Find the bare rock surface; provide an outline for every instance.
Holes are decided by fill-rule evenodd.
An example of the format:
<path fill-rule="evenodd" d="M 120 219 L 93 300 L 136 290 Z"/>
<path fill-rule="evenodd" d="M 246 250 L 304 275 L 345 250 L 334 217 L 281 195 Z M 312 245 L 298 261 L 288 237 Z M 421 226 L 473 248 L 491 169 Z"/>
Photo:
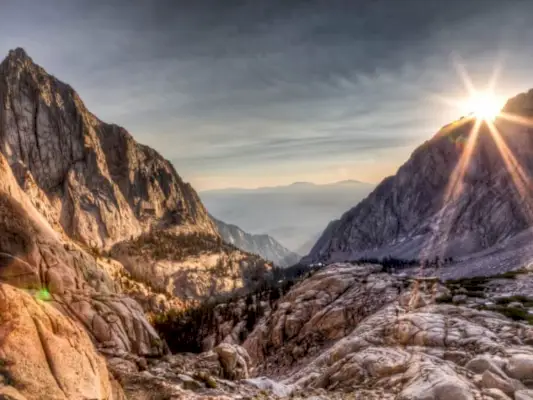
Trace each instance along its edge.
<path fill-rule="evenodd" d="M 125 129 L 102 122 L 87 110 L 77 93 L 68 85 L 56 79 L 34 63 L 22 48 L 11 51 L 0 67 L 0 149 L 11 166 L 17 165 L 17 177 L 22 187 L 33 193 L 39 191 L 48 198 L 43 200 L 45 215 L 53 225 L 60 224 L 69 236 L 87 244 L 106 247 L 118 241 L 135 237 L 150 227 L 170 224 L 186 231 L 198 230 L 216 235 L 216 229 L 193 188 L 182 181 L 170 163 L 153 150 L 137 143 Z"/>
<path fill-rule="evenodd" d="M 253 280 L 255 273 L 265 274 L 272 266 L 258 256 L 241 251 L 233 246 L 223 242 L 221 238 L 199 233 L 179 234 L 167 231 L 154 230 L 150 233 L 142 235 L 133 241 L 127 241 L 116 244 L 111 251 L 111 255 L 123 264 L 125 268 L 135 280 L 147 283 L 153 288 L 160 292 L 185 300 L 196 300 L 205 299 L 218 294 L 228 293 L 241 288 L 247 284 L 247 280 Z"/>
<path fill-rule="evenodd" d="M 428 279 L 412 283 L 409 289 L 400 294 L 394 289 L 405 285 L 390 275 L 377 273 L 373 266 L 352 266 L 348 264 L 333 264 L 293 288 L 268 318 L 253 331 L 244 344 L 253 359 L 255 374 L 270 376 L 296 391 L 305 388 L 326 389 L 328 393 L 340 391 L 349 393 L 366 391 L 369 398 L 424 399 L 480 399 L 501 394 L 513 398 L 515 392 L 527 389 L 533 375 L 530 365 L 533 350 L 529 345 L 533 337 L 533 327 L 510 320 L 498 313 L 461 306 L 435 303 L 435 299 L 447 290 L 434 280 Z M 321 341 L 312 341 L 310 347 L 306 345 L 314 333 L 320 332 Z M 321 350 L 312 351 L 317 345 Z M 367 314 L 361 307 L 367 306 Z"/>
<path fill-rule="evenodd" d="M 80 326 L 49 305 L 20 290 L 8 285 L 0 284 L 0 386 L 10 386 L 12 392 L 17 391 L 18 395 L 11 395 L 6 388 L 3 395 L 14 398 L 62 400 L 90 399 L 119 399 L 113 395 L 113 384 L 103 357 L 97 354 L 90 339 Z"/>
<path fill-rule="evenodd" d="M 63 240 L 60 235 L 49 234 L 54 230 L 37 212 L 24 193 L 17 186 L 8 167 L 0 154 L 0 166 L 3 179 L 0 185 L 0 230 L 2 234 L 0 241 L 0 276 L 2 281 L 27 290 L 41 290 L 43 299 L 51 302 L 66 315 L 80 322 L 99 346 L 113 347 L 147 355 L 163 353 L 163 347 L 157 335 L 144 316 L 144 312 L 138 303 L 120 293 L 114 280 L 83 248 L 70 241 Z"/>
<path fill-rule="evenodd" d="M 334 341 L 343 337 L 361 321 L 397 297 L 400 289 L 397 282 L 387 274 L 370 274 L 371 271 L 377 272 L 380 267 L 372 266 L 355 267 L 348 264 L 344 265 L 334 265 L 317 273 L 292 289 L 282 300 L 272 312 L 270 316 L 260 323 L 243 344 L 253 359 L 258 361 L 260 371 L 269 374 L 284 374 L 287 369 L 311 355 L 317 355 Z"/>
<path fill-rule="evenodd" d="M 234 344 L 224 343 L 201 355 L 173 355 L 149 365 L 147 372 L 128 372 L 121 378 L 125 385 L 138 393 L 151 385 L 170 385 L 178 396 L 186 396 L 180 390 L 191 390 L 190 398 L 208 398 L 212 396 L 233 399 L 332 399 L 476 400 L 528 398 L 533 375 L 530 365 L 533 355 L 533 327 L 507 318 L 501 313 L 475 308 L 469 303 L 454 305 L 439 300 L 451 295 L 451 290 L 432 278 L 407 279 L 380 272 L 380 266 L 366 265 L 332 264 L 297 284 L 275 304 L 244 342 L 242 349 Z"/>

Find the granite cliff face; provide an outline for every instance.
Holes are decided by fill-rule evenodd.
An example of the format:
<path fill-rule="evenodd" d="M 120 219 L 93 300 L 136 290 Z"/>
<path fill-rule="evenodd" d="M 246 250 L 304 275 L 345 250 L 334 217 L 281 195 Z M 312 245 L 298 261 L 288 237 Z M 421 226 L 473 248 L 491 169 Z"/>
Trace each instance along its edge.
<path fill-rule="evenodd" d="M 15 173 L 20 185 L 40 196 L 43 213 L 52 224 L 61 226 L 67 235 L 90 246 L 107 247 L 116 242 L 134 237 L 151 228 L 170 225 L 178 231 L 200 231 L 216 235 L 215 227 L 192 187 L 181 180 L 170 163 L 153 150 L 137 143 L 125 129 L 101 121 L 88 111 L 80 98 L 72 88 L 56 79 L 34 63 L 21 48 L 11 51 L 0 67 L 0 149 Z"/>
<path fill-rule="evenodd" d="M 122 261 L 127 270 L 141 281 L 171 296 L 197 298 L 243 286 L 242 275 L 249 255 L 234 248 L 222 248 L 222 242 L 214 224 L 193 188 L 179 177 L 172 165 L 151 148 L 138 144 L 124 128 L 102 122 L 87 110 L 77 93 L 69 86 L 56 79 L 34 63 L 22 49 L 12 50 L 0 66 L 0 149 L 18 183 L 40 215 L 45 218 L 50 226 L 66 240 L 70 239 L 99 252 L 111 252 Z M 155 238 L 164 237 L 169 248 L 179 246 L 199 235 L 207 239 L 177 260 L 164 260 L 159 243 L 148 241 L 152 248 L 142 247 L 151 254 L 155 252 L 159 255 L 140 261 L 119 250 L 134 243 L 139 244 L 148 236 Z M 221 264 L 228 268 L 219 268 L 219 275 L 212 275 L 212 269 Z M 152 264 L 158 273 L 148 273 Z"/>
<path fill-rule="evenodd" d="M 297 254 L 287 249 L 269 235 L 263 234 L 250 234 L 244 231 L 237 226 L 212 218 L 216 225 L 219 233 L 224 241 L 231 244 L 244 251 L 259 255 L 263 258 L 273 262 L 276 266 L 285 267 L 293 265 L 297 263 L 301 257 Z"/>
<path fill-rule="evenodd" d="M 526 240 L 523 236 L 532 225 L 532 186 L 529 178 L 532 174 L 533 130 L 522 124 L 499 118 L 494 123 L 502 139 L 495 139 L 486 122 L 481 122 L 477 141 L 474 134 L 475 118 L 467 117 L 445 127 L 431 139 L 416 149 L 410 158 L 398 171 L 396 175 L 387 178 L 367 197 L 327 228 L 306 259 L 310 261 L 324 261 L 390 256 L 409 259 L 417 259 L 451 257 L 458 259 L 486 250 L 503 243 L 517 255 L 496 261 L 505 268 L 516 267 L 533 255 L 532 249 L 517 242 Z M 503 111 L 528 119 L 533 101 L 533 91 L 510 99 Z M 486 269 L 492 265 L 487 260 Z"/>
<path fill-rule="evenodd" d="M 264 261 L 224 243 L 194 190 L 179 177 L 171 165 L 152 149 L 138 144 L 123 128 L 103 123 L 88 111 L 72 88 L 49 75 L 32 61 L 22 49 L 12 50 L 0 67 L 0 397 L 23 399 L 124 399 L 125 395 L 105 364 L 113 359 L 145 367 L 147 358 L 158 358 L 169 352 L 145 315 L 185 306 L 180 296 L 202 298 L 244 285 L 247 268 L 253 258 L 259 268 L 268 266 Z M 142 250 L 154 258 L 140 259 L 138 264 L 111 259 L 111 253 L 118 248 L 143 243 Z M 183 251 L 182 243 L 192 243 L 178 259 L 157 264 L 168 255 L 161 252 L 160 242 L 143 242 L 148 237 L 165 238 L 164 249 Z M 140 265 L 156 264 L 158 274 L 140 273 Z"/>

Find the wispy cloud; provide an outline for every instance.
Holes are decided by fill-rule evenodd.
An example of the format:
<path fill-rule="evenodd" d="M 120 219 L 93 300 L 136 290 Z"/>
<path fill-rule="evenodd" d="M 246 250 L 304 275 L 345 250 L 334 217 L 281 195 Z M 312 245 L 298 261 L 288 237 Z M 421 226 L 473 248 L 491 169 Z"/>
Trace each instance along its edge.
<path fill-rule="evenodd" d="M 439 0 L 327 1 L 234 0 L 158 1 L 80 1 L 52 0 L 44 2 L 0 0 L 0 50 L 23 45 L 38 63 L 76 88 L 91 110 L 105 120 L 122 124 L 135 136 L 173 161 L 181 174 L 201 188 L 228 182 L 242 186 L 259 184 L 273 179 L 296 180 L 313 173 L 322 180 L 338 180 L 337 170 L 349 171 L 351 179 L 374 180 L 393 172 L 412 148 L 449 120 L 458 117 L 457 111 L 439 102 L 436 95 L 465 96 L 450 59 L 454 55 L 461 55 L 477 84 L 486 82 L 495 63 L 504 58 L 506 62 L 499 86 L 504 96 L 533 86 L 532 61 L 533 26 L 527 18 L 533 11 L 533 2 L 478 0 L 451 3 Z"/>

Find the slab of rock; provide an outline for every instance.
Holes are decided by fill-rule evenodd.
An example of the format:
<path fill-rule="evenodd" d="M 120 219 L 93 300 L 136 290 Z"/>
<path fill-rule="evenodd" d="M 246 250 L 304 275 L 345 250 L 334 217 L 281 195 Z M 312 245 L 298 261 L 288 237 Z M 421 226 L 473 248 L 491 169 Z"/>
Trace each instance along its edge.
<path fill-rule="evenodd" d="M 223 343 L 212 349 L 218 355 L 220 363 L 224 372 L 224 377 L 234 380 L 237 379 L 244 379 L 249 378 L 249 370 L 250 358 L 246 350 L 240 346 Z"/>
<path fill-rule="evenodd" d="M 182 385 L 184 389 L 193 391 L 196 390 L 200 389 L 204 386 L 201 383 L 189 376 L 184 374 L 178 374 L 177 377 L 182 381 Z"/>
<path fill-rule="evenodd" d="M 259 377 L 257 378 L 245 379 L 244 382 L 248 384 L 252 385 L 262 390 L 270 392 L 275 395 L 281 397 L 286 397 L 290 396 L 294 389 L 293 387 L 277 382 L 265 377 Z"/>
<path fill-rule="evenodd" d="M 511 357 L 507 365 L 506 370 L 507 374 L 511 377 L 520 380 L 533 380 L 533 355 L 529 354 L 516 354 Z"/>
<path fill-rule="evenodd" d="M 517 390 L 514 395 L 515 400 L 533 400 L 533 390 Z"/>
<path fill-rule="evenodd" d="M 90 339 L 81 327 L 52 307 L 24 292 L 8 285 L 0 284 L 0 355 L 4 373 L 23 396 L 29 399 L 72 400 L 80 399 L 110 399 L 114 398 L 111 380 L 104 360 L 96 351 Z"/>
<path fill-rule="evenodd" d="M 482 394 L 493 400 L 513 400 L 503 392 L 501 390 L 493 388 L 489 388 L 491 389 L 483 389 Z"/>
<path fill-rule="evenodd" d="M 67 298 L 54 297 L 54 303 L 58 309 L 80 322 L 93 338 L 99 348 L 104 348 L 109 355 L 113 352 L 120 354 L 124 352 L 132 353 L 143 356 L 159 356 L 164 354 L 166 350 L 163 342 L 147 320 L 140 305 L 132 299 L 125 296 L 109 294 L 92 294 L 74 293 Z"/>
<path fill-rule="evenodd" d="M 475 357 L 468 362 L 464 367 L 470 370 L 477 374 L 481 374 L 488 370 L 489 371 L 503 378 L 507 378 L 505 374 L 502 370 L 497 361 L 496 361 L 488 355 L 481 355 L 476 357 Z"/>
<path fill-rule="evenodd" d="M 482 375 L 481 379 L 481 383 L 483 387 L 488 388 L 493 388 L 498 389 L 507 394 L 512 395 L 515 391 L 515 387 L 512 382 L 508 379 L 503 378 L 488 370 L 486 370 Z"/>

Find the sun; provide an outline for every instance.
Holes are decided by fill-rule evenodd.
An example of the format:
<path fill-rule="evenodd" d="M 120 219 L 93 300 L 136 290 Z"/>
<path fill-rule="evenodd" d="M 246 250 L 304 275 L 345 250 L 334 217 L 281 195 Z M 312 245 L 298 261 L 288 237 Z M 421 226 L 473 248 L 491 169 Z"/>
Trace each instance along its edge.
<path fill-rule="evenodd" d="M 466 103 L 465 108 L 468 112 L 473 114 L 476 118 L 487 121 L 494 121 L 499 114 L 503 105 L 503 101 L 490 91 L 474 91 L 470 96 Z"/>

